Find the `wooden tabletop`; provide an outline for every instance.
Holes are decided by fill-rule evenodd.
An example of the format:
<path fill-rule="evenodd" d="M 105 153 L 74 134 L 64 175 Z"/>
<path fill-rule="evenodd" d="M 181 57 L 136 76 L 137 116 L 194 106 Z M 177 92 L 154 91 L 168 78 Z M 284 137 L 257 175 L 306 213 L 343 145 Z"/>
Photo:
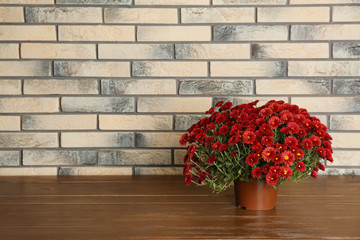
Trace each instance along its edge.
<path fill-rule="evenodd" d="M 233 189 L 219 195 L 212 195 L 207 187 L 185 186 L 182 176 L 108 176 L 74 177 L 65 176 L 61 177 L 0 177 L 0 240 L 84 240 L 147 239 L 360 239 L 360 176 L 321 176 L 317 179 L 308 179 L 300 183 L 286 183 L 280 186 L 276 209 L 264 211 L 252 211 L 235 207 Z"/>

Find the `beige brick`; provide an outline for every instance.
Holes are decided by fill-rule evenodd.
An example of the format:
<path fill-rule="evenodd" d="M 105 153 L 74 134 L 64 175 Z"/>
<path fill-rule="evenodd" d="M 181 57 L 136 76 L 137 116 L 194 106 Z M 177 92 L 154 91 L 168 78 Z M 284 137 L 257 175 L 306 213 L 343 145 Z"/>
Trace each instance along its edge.
<path fill-rule="evenodd" d="M 210 62 L 210 75 L 213 77 L 253 77 L 257 76 L 258 77 L 262 76 L 266 77 L 275 76 L 285 76 L 286 70 L 286 64 L 283 62 L 267 62 L 263 61 L 249 62 L 244 61 L 242 62 L 225 62 Z"/>
<path fill-rule="evenodd" d="M 178 22 L 177 9 L 163 8 L 105 8 L 105 19 L 104 17 L 105 23 L 139 23 L 144 24 L 148 23 L 157 24 L 177 24 Z"/>
<path fill-rule="evenodd" d="M 0 166 L 19 166 L 20 164 L 20 151 L 0 151 Z"/>
<path fill-rule="evenodd" d="M 157 133 L 149 132 L 145 132 L 141 133 L 137 133 L 136 140 L 136 146 L 139 147 L 149 147 L 164 148 L 177 147 L 181 147 L 180 143 L 179 145 L 179 140 L 182 135 L 182 133 L 167 132 L 155 132 Z"/>
<path fill-rule="evenodd" d="M 254 58 L 262 59 L 283 58 L 329 58 L 329 45 L 326 43 L 270 43 L 264 44 L 260 43 L 258 44 L 253 44 L 252 54 Z"/>
<path fill-rule="evenodd" d="M 126 5 L 130 5 L 132 4 L 132 0 L 56 0 L 56 4 L 68 4 L 75 5 L 73 4 L 82 5 L 115 5 L 119 6 Z"/>
<path fill-rule="evenodd" d="M 109 167 L 61 167 L 59 170 L 59 175 L 90 175 L 94 176 L 95 175 L 117 175 L 115 176 L 124 175 L 132 175 L 132 168 L 130 167 L 116 167 L 113 166 Z"/>
<path fill-rule="evenodd" d="M 94 26 L 59 26 L 59 40 L 62 41 L 135 41 L 135 31 L 134 26 L 109 26 L 98 25 Z"/>
<path fill-rule="evenodd" d="M 171 164 L 171 150 L 149 150 L 151 149 L 145 150 L 141 150 L 137 149 L 131 150 L 127 150 L 99 150 L 99 165 L 157 165 L 162 165 L 166 164 L 167 165 Z"/>
<path fill-rule="evenodd" d="M 255 20 L 255 10 L 252 8 L 181 8 L 181 22 L 184 23 L 253 23 Z"/>
<path fill-rule="evenodd" d="M 18 116 L 0 116 L 0 131 L 20 131 L 20 117 Z"/>
<path fill-rule="evenodd" d="M 93 7 L 89 8 L 87 7 L 27 7 L 26 9 L 25 7 L 26 22 L 45 23 L 102 23 L 102 12 L 101 8 L 97 8 Z"/>
<path fill-rule="evenodd" d="M 183 168 L 181 167 L 136 167 L 135 170 L 135 174 L 138 175 L 182 175 Z"/>
<path fill-rule="evenodd" d="M 287 2 L 287 0 L 213 0 L 213 5 L 285 5 Z"/>
<path fill-rule="evenodd" d="M 353 22 L 360 21 L 360 6 L 334 6 L 333 9 L 333 14 L 332 21 L 335 22 Z"/>
<path fill-rule="evenodd" d="M 20 22 L 24 22 L 24 15 L 23 8 L 21 7 L 0 7 L 0 22 L 16 23 Z"/>
<path fill-rule="evenodd" d="M 257 18 L 258 22 L 316 22 L 329 22 L 330 18 L 329 13 L 329 7 L 274 7 L 268 8 L 270 7 L 260 7 L 258 9 Z"/>
<path fill-rule="evenodd" d="M 284 25 L 216 25 L 213 27 L 214 31 L 214 40 L 217 41 L 284 41 L 288 40 L 288 27 Z"/>
<path fill-rule="evenodd" d="M 99 115 L 100 129 L 103 130 L 172 130 L 172 116 L 168 115 Z"/>
<path fill-rule="evenodd" d="M 130 77 L 130 62 L 114 62 L 106 61 L 108 62 L 101 61 L 103 62 L 87 61 L 55 61 L 54 66 L 54 72 L 55 76 L 62 76 L 85 77 Z"/>
<path fill-rule="evenodd" d="M 360 97 L 293 97 L 291 103 L 298 105 L 303 108 L 305 108 L 310 112 L 358 112 L 360 108 Z"/>
<path fill-rule="evenodd" d="M 82 151 L 74 150 L 23 150 L 23 165 L 37 165 L 41 166 L 43 165 L 47 166 L 54 165 L 93 165 L 97 163 L 97 151 L 81 150 Z"/>
<path fill-rule="evenodd" d="M 97 127 L 97 115 L 25 115 L 22 119 L 22 129 L 25 130 L 95 130 Z"/>
<path fill-rule="evenodd" d="M 55 0 L 2 0 L 1 3 L 2 4 L 14 4 L 31 5 L 39 5 L 37 4 L 46 5 L 53 5 Z"/>
<path fill-rule="evenodd" d="M 288 75 L 291 76 L 348 76 L 360 76 L 360 61 L 288 61 Z"/>
<path fill-rule="evenodd" d="M 57 168 L 55 167 L 43 167 L 39 168 L 27 167 L 19 167 L 15 168 L 0 168 L 0 176 L 56 176 L 57 174 Z"/>
<path fill-rule="evenodd" d="M 197 1 L 189 0 L 133 0 L 135 1 L 135 5 L 210 5 L 210 4 L 209 0 L 195 0 Z"/>
<path fill-rule="evenodd" d="M 286 97 L 260 97 L 256 96 L 258 97 L 215 97 L 214 100 L 214 104 L 220 101 L 229 101 L 233 103 L 234 105 L 238 105 L 246 103 L 254 102 L 255 100 L 259 100 L 259 101 L 256 106 L 258 107 L 263 105 L 269 101 L 272 100 L 280 101 L 284 101 L 286 103 L 288 102 L 288 98 Z"/>
<path fill-rule="evenodd" d="M 324 41 L 333 40 L 360 40 L 360 24 L 330 24 L 332 25 L 326 24 L 328 25 L 295 25 L 291 26 L 291 40 L 326 40 Z"/>
<path fill-rule="evenodd" d="M 327 121 L 327 115 L 313 114 L 311 116 L 317 117 L 320 121 L 322 123 L 327 126 L 328 126 Z"/>
<path fill-rule="evenodd" d="M 211 41 L 211 26 L 138 26 L 137 31 L 137 40 L 140 41 Z"/>
<path fill-rule="evenodd" d="M 80 147 L 78 148 L 111 147 L 134 147 L 134 134 L 132 133 L 120 132 L 122 133 L 114 132 L 92 132 L 94 133 L 88 132 L 62 132 L 61 135 L 61 147 L 75 148 Z"/>
<path fill-rule="evenodd" d="M 360 148 L 360 133 L 341 133 L 337 132 L 335 133 L 333 132 L 329 134 L 333 137 L 332 144 L 333 142 L 332 147 L 335 148 Z"/>
<path fill-rule="evenodd" d="M 330 116 L 330 126 L 331 130 L 360 130 L 360 115 L 334 115 Z"/>
<path fill-rule="evenodd" d="M 158 62 L 142 61 L 137 62 L 133 62 L 133 76 L 142 76 L 165 77 L 204 77 L 208 75 L 208 69 L 207 62 L 191 62 L 187 61 L 165 62 L 156 61 Z"/>
<path fill-rule="evenodd" d="M 360 3 L 360 1 L 358 0 L 290 0 L 290 4 L 295 4 L 299 5 L 304 4 L 338 4 L 355 3 Z"/>
<path fill-rule="evenodd" d="M 209 97 L 194 97 L 190 98 L 170 97 L 138 97 L 138 112 L 204 112 L 208 110 L 211 106 L 212 99 Z"/>
<path fill-rule="evenodd" d="M 170 44 L 99 44 L 98 48 L 99 54 L 99 59 L 172 59 L 174 54 L 173 51 L 173 46 Z"/>
<path fill-rule="evenodd" d="M 0 95 L 20 95 L 21 93 L 21 81 L 19 80 L 2 80 L 1 78 L 0 83 Z"/>
<path fill-rule="evenodd" d="M 101 86 L 102 94 L 109 95 L 128 95 L 126 94 L 134 95 L 132 94 L 139 95 L 147 94 L 156 95 L 160 94 L 163 95 L 176 94 L 176 79 L 134 79 L 120 80 L 106 79 L 101 81 Z"/>
<path fill-rule="evenodd" d="M 24 113 L 49 112 L 58 112 L 59 110 L 59 102 L 58 98 L 43 98 L 25 97 L 21 98 L 15 97 L 17 98 L 0 98 L 0 112 L 3 113 Z"/>
<path fill-rule="evenodd" d="M 47 80 L 40 79 L 36 79 L 32 80 L 24 80 L 24 94 L 33 94 L 40 95 L 59 94 L 63 95 L 76 94 L 98 94 L 98 81 L 95 79 L 78 80 L 78 79 L 71 80 L 61 79 L 45 79 Z"/>
<path fill-rule="evenodd" d="M 58 140 L 58 134 L 56 133 L 25 133 L 21 132 L 23 133 L 0 133 L 0 148 L 54 148 L 59 147 Z"/>
<path fill-rule="evenodd" d="M 19 44 L 0 44 L 0 59 L 18 59 L 19 57 Z"/>
<path fill-rule="evenodd" d="M 1 61 L 0 64 L 0 68 L 1 76 L 51 76 L 51 69 L 50 62 L 40 61 Z"/>
<path fill-rule="evenodd" d="M 183 165 L 184 163 L 184 158 L 187 152 L 185 149 L 177 149 L 175 150 L 174 151 L 174 164 L 178 164 Z"/>
<path fill-rule="evenodd" d="M 250 59 L 250 44 L 176 44 L 176 59 Z"/>
<path fill-rule="evenodd" d="M 333 166 L 349 166 L 358 167 L 360 164 L 360 151 L 348 151 L 338 150 L 334 150 L 333 156 L 334 162 L 330 165 Z"/>
<path fill-rule="evenodd" d="M 63 97 L 61 100 L 62 111 L 67 112 L 135 112 L 135 99 L 131 97 Z"/>
<path fill-rule="evenodd" d="M 28 25 L 1 25 L 0 28 L 0 41 L 55 41 L 56 39 L 56 33 L 55 26 L 37 25 L 38 26 Z"/>
<path fill-rule="evenodd" d="M 256 82 L 256 94 L 267 94 L 271 95 L 276 94 L 286 95 L 301 94 L 316 94 L 314 95 L 330 94 L 330 81 L 321 79 L 317 80 L 309 79 L 266 79 L 257 79 Z"/>
<path fill-rule="evenodd" d="M 51 44 L 45 43 L 21 43 L 21 57 L 27 59 L 25 58 L 54 59 L 96 59 L 96 48 L 95 44 L 55 44 L 49 43 Z"/>

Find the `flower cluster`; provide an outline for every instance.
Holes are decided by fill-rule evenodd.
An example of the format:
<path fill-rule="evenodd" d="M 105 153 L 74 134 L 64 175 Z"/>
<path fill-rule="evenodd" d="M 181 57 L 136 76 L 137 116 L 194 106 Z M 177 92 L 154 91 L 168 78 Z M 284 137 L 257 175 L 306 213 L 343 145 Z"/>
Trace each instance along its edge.
<path fill-rule="evenodd" d="M 332 138 L 327 132 L 327 128 L 318 118 L 311 116 L 306 110 L 295 105 L 273 100 L 260 107 L 255 107 L 258 101 L 235 106 L 230 102 L 219 102 L 205 113 L 211 115 L 202 119 L 197 123 L 191 126 L 185 134 L 180 138 L 180 145 L 188 145 L 187 153 L 184 159 L 185 166 L 183 171 L 187 186 L 192 182 L 199 185 L 209 185 L 216 193 L 224 190 L 233 183 L 236 178 L 245 181 L 263 181 L 270 185 L 275 187 L 282 182 L 287 180 L 298 181 L 310 175 L 316 179 L 318 170 L 326 170 L 321 162 L 321 158 L 333 162 L 331 142 Z"/>

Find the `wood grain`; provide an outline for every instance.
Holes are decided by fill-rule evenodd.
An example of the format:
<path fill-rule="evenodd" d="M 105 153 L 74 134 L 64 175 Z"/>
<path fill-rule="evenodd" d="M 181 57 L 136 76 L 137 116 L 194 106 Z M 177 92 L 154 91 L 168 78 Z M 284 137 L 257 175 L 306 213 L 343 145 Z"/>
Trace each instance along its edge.
<path fill-rule="evenodd" d="M 156 239 L 360 239 L 360 176 L 321 176 L 317 179 L 308 179 L 300 183 L 286 183 L 280 186 L 276 209 L 264 211 L 243 210 L 234 206 L 233 188 L 219 195 L 213 195 L 207 187 L 185 186 L 182 176 L 104 176 L 100 177 L 90 176 L 62 176 L 60 177 L 0 177 L 0 240 L 11 240 L 19 239 L 34 240 L 62 240 L 66 239 L 73 240 Z"/>

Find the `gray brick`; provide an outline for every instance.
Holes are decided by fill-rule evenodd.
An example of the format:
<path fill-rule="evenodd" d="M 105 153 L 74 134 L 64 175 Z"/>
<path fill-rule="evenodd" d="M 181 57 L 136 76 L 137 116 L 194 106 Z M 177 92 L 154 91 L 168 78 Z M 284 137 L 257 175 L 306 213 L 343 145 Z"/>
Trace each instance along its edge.
<path fill-rule="evenodd" d="M 171 164 L 171 150 L 99 150 L 99 165 L 154 165 Z"/>
<path fill-rule="evenodd" d="M 136 167 L 135 170 L 135 175 L 182 175 L 182 167 Z"/>
<path fill-rule="evenodd" d="M 0 166 L 19 166 L 20 162 L 20 152 L 16 151 L 0 151 Z"/>
<path fill-rule="evenodd" d="M 354 94 L 359 95 L 360 93 L 360 79 L 334 79 L 333 82 L 333 92 L 336 94 Z"/>
<path fill-rule="evenodd" d="M 330 126 L 331 130 L 360 130 L 360 115 L 334 115 L 330 116 Z"/>
<path fill-rule="evenodd" d="M 176 164 L 183 165 L 184 163 L 184 158 L 187 152 L 186 149 L 177 149 L 175 150 L 174 151 L 174 164 Z"/>
<path fill-rule="evenodd" d="M 134 98 L 128 97 L 63 97 L 61 102 L 62 110 L 65 112 L 134 112 L 135 108 L 135 102 Z"/>
<path fill-rule="evenodd" d="M 251 80 L 225 80 L 220 79 L 216 80 L 180 80 L 180 94 L 202 94 L 221 95 L 225 94 L 230 95 L 251 95 L 253 92 L 253 84 Z"/>
<path fill-rule="evenodd" d="M 175 115 L 175 130 L 186 130 L 194 124 L 198 122 L 203 118 L 206 116 L 204 115 Z"/>
<path fill-rule="evenodd" d="M 360 58 L 360 42 L 343 42 L 339 43 L 333 43 L 333 57 L 336 58 Z"/>
<path fill-rule="evenodd" d="M 286 26 L 276 25 L 219 25 L 214 27 L 214 41 L 252 41 L 273 40 L 287 40 L 288 31 Z"/>
<path fill-rule="evenodd" d="M 173 46 L 170 44 L 99 44 L 99 58 L 102 59 L 172 59 L 174 54 L 173 51 Z"/>
<path fill-rule="evenodd" d="M 97 160 L 97 151 L 81 151 L 75 150 L 77 151 L 67 150 L 43 150 L 39 151 L 29 150 L 24 150 L 23 153 L 23 164 L 26 165 L 92 165 L 96 164 Z"/>
<path fill-rule="evenodd" d="M 116 176 L 125 175 L 132 175 L 132 168 L 130 167 L 117 167 L 111 166 L 113 167 L 61 167 L 59 170 L 59 175 L 62 176 L 84 175 L 88 176 L 92 176 L 97 175 L 97 176 L 102 175 L 112 175 Z"/>
<path fill-rule="evenodd" d="M 179 140 L 182 134 L 183 133 L 165 132 L 158 132 L 154 133 L 150 132 L 138 133 L 136 135 L 136 146 L 139 147 L 149 147 L 164 148 L 177 147 L 181 147 L 180 143 L 179 145 Z"/>
<path fill-rule="evenodd" d="M 295 25 L 291 26 L 291 40 L 327 40 L 325 41 L 332 40 L 360 40 L 360 24 L 343 24 L 345 25 L 337 24 L 325 24 L 323 25 Z"/>
<path fill-rule="evenodd" d="M 80 80 L 74 79 L 70 80 L 66 79 L 52 79 L 40 80 L 36 79 L 32 80 L 24 80 L 24 94 L 34 94 L 39 95 L 58 94 L 66 95 L 79 94 L 98 94 L 98 83 L 96 79 L 92 79 Z"/>
<path fill-rule="evenodd" d="M 116 147 L 134 147 L 134 133 L 124 132 L 62 132 L 61 135 L 61 147 L 78 148 L 95 148 Z"/>
<path fill-rule="evenodd" d="M 133 0 L 56 0 L 56 4 L 76 4 L 87 5 L 85 4 L 92 5 L 131 5 L 132 1 Z"/>
<path fill-rule="evenodd" d="M 347 175 L 349 176 L 360 175 L 360 169 L 350 169 L 332 168 L 326 168 L 324 172 L 320 171 L 319 172 L 318 174 L 321 175 Z"/>
<path fill-rule="evenodd" d="M 24 133 L 20 132 L 22 133 L 0 133 L 0 148 L 55 148 L 59 146 L 58 139 L 58 134 L 56 133 Z"/>
<path fill-rule="evenodd" d="M 80 23 L 102 23 L 102 15 L 101 8 L 67 7 L 26 7 L 25 10 L 26 22 L 45 23 L 75 23 L 73 22 Z"/>

